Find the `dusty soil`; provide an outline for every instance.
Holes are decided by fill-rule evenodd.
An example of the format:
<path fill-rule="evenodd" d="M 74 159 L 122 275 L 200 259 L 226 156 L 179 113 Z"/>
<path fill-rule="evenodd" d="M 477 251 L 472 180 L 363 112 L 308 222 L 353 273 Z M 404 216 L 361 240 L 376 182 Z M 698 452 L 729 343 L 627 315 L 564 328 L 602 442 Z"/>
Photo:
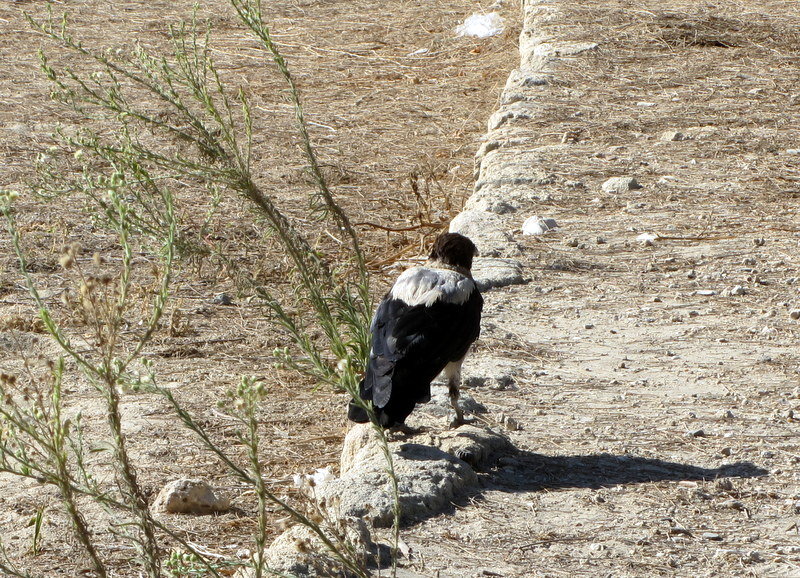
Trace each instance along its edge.
<path fill-rule="evenodd" d="M 473 156 L 514 58 L 519 25 L 512 20 L 505 35 L 482 41 L 455 37 L 454 28 L 471 12 L 460 2 L 402 2 L 388 12 L 381 2 L 311 2 L 269 2 L 275 40 L 286 57 L 304 98 L 309 128 L 330 184 L 362 234 L 377 293 L 383 291 L 399 257 L 417 254 L 460 208 L 472 187 Z M 288 371 L 274 370 L 273 348 L 286 345 L 285 338 L 270 325 L 265 311 L 238 294 L 229 273 L 194 255 L 180 264 L 173 300 L 162 329 L 143 355 L 153 362 L 162 385 L 168 385 L 232 455 L 244 458 L 228 408 L 216 405 L 244 374 L 260 376 L 271 391 L 262 413 L 264 443 L 262 460 L 271 485 L 293 495 L 292 474 L 338 463 L 341 441 L 346 430 L 345 400 Z M 92 68 L 32 31 L 22 14 L 44 19 L 47 8 L 40 2 L 3 2 L 0 8 L 0 55 L 5 67 L 0 83 L 0 187 L 23 191 L 16 212 L 31 273 L 68 332 L 78 339 L 91 339 L 91 330 L 61 304 L 65 287 L 75 282 L 75 273 L 57 265 L 64 246 L 77 242 L 81 247 L 79 261 L 89 270 L 95 251 L 111 266 L 120 262 L 117 241 L 86 214 L 84 201 L 76 195 L 48 204 L 27 191 L 35 163 L 59 144 L 52 134 L 58 126 L 87 122 L 48 99 L 51 87 L 39 69 L 37 51 L 42 46 L 53 64 L 84 70 Z M 289 214 L 303 219 L 309 185 L 283 83 L 226 1 L 204 3 L 197 18 L 213 24 L 212 50 L 223 78 L 249 92 L 256 124 L 254 165 L 257 178 Z M 235 563 L 238 551 L 251 547 L 255 520 L 253 495 L 227 475 L 219 461 L 202 452 L 193 436 L 181 429 L 162 402 L 144 395 L 130 395 L 124 402 L 125 428 L 141 482 L 152 496 L 170 479 L 189 475 L 203 478 L 232 500 L 236 513 L 215 517 L 174 518 L 192 540 Z M 12 559 L 41 576 L 76 576 L 88 567 L 49 488 L 1 475 L 0 520 L 3 541 Z M 192 2 L 99 2 L 94 0 L 53 7 L 67 10 L 73 31 L 87 46 L 129 51 L 137 42 L 149 49 L 163 49 L 169 42 L 168 25 L 192 16 Z M 22 285 L 8 235 L 1 236 L 0 365 L 5 373 L 22 374 L 22 353 L 53 357 L 58 351 L 43 335 Z M 211 222 L 209 240 L 225 245 L 244 267 L 279 291 L 288 285 L 288 264 L 276 251 L 265 228 L 243 201 L 223 196 Z M 72 372 L 66 383 L 68 407 L 81 409 L 94 447 L 106 436 L 102 410 L 91 389 Z M 180 210 L 192 228 L 214 207 L 207 191 L 185 182 L 176 192 Z M 102 523 L 95 524 L 102 554 L 113 560 L 116 575 L 139 575 L 130 565 L 130 554 Z M 33 529 L 28 522 L 43 507 L 44 519 L 40 552 L 31 555 Z M 141 295 L 147 301 L 147 261 L 142 256 L 137 263 Z M 233 297 L 233 306 L 215 305 L 213 298 L 224 291 Z M 274 512 L 270 531 L 279 533 L 281 512 Z M 113 129 L 101 119 L 91 124 L 103 134 Z M 85 504 L 92 518 L 105 519 L 91 504 Z M 93 464 L 102 470 L 103 454 Z"/>
<path fill-rule="evenodd" d="M 522 428 L 506 432 L 520 451 L 481 475 L 481 487 L 447 512 L 402 532 L 411 554 L 402 562 L 424 576 L 500 576 L 800 575 L 800 506 L 797 351 L 797 250 L 800 234 L 795 201 L 800 192 L 799 126 L 800 120 L 800 14 L 794 2 L 643 2 L 636 6 L 611 0 L 580 2 L 553 29 L 562 39 L 598 42 L 597 50 L 559 64 L 558 80 L 535 93 L 543 113 L 508 127 L 508 135 L 521 141 L 507 153 L 524 155 L 552 177 L 519 199 L 519 211 L 503 217 L 522 245 L 528 284 L 488 292 L 484 330 L 475 355 L 510 360 L 515 367 L 513 387 L 469 391 L 489 408 L 488 421 L 511 416 Z M 364 231 L 379 293 L 403 256 L 414 255 L 440 224 L 452 217 L 471 191 L 473 155 L 508 72 L 518 61 L 515 44 L 522 20 L 517 6 L 504 9 L 511 22 L 507 35 L 479 42 L 455 38 L 451 30 L 476 7 L 442 0 L 432 3 L 330 3 L 276 3 L 275 33 L 300 81 L 318 144 L 340 196 Z M 186 325 L 165 329 L 146 353 L 160 375 L 236 454 L 233 425 L 216 402 L 244 373 L 266 376 L 272 393 L 264 414 L 264 462 L 276 487 L 290 489 L 290 474 L 337 463 L 345 424 L 342 399 L 286 373 L 272 371 L 271 351 L 280 341 L 259 311 L 237 297 L 233 308 L 212 304 L 214 294 L 235 291 L 225 272 L 189 265 L 181 274 L 175 305 Z M 235 502 L 236 513 L 173 520 L 193 541 L 232 561 L 248 544 L 254 525 L 254 502 L 153 399 L 133 395 L 126 400 L 127 430 L 141 478 L 151 493 L 170 479 L 190 473 L 207 479 Z M 48 87 L 35 67 L 39 38 L 29 32 L 21 11 L 44 12 L 37 3 L 15 2 L 0 6 L 0 57 L 8 66 L 0 82 L 1 186 L 22 188 L 37 154 L 49 148 L 55 123 L 73 118 L 47 101 Z M 279 85 L 224 2 L 200 9 L 215 24 L 219 58 L 232 78 L 245 78 L 263 113 L 262 179 L 290 203 L 305 187 L 285 102 L 271 98 Z M 1 477 L 0 526 L 11 557 L 43 576 L 77 575 L 86 567 L 48 488 Z M 61 246 L 79 240 L 87 255 L 115 248 L 87 224 L 77 200 L 45 214 L 33 199 L 23 199 L 21 217 L 38 282 L 56 294 L 67 278 L 56 265 Z M 149 46 L 165 42 L 164 23 L 189 13 L 191 3 L 129 2 L 110 4 L 90 0 L 66 5 L 89 43 L 130 47 L 132 30 Z M 4 371 L 19 370 L 19 351 L 38 340 L 44 354 L 54 353 L 30 324 L 31 310 L 3 237 L 2 306 Z M 264 236 L 240 202 L 230 199 L 215 223 L 248 262 L 281 279 L 281 265 L 246 245 Z M 518 235 L 523 219 L 533 213 L 557 219 L 561 229 L 539 239 Z M 102 533 L 103 553 L 117 560 L 118 575 L 137 575 L 114 536 Z M 644 188 L 617 195 L 600 190 L 607 177 L 634 175 Z M 70 402 L 102 424 L 86 386 L 70 384 Z M 30 518 L 45 504 L 42 552 L 32 555 Z M 428 178 L 428 193 L 417 197 L 408 183 L 412 171 Z M 649 247 L 635 240 L 644 231 L 662 235 Z M 661 141 L 664 131 L 681 131 L 686 140 Z M 187 202 L 208 203 L 197 191 L 188 191 Z M 723 293 L 740 284 L 743 296 Z"/>
<path fill-rule="evenodd" d="M 446 516 L 410 530 L 404 537 L 434 575 L 594 576 L 797 576 L 800 572 L 798 521 L 798 385 L 797 264 L 800 163 L 798 152 L 798 7 L 781 2 L 643 3 L 598 2 L 556 3 L 560 16 L 532 32 L 551 40 L 598 43 L 597 49 L 559 60 L 548 86 L 530 88 L 527 112 L 492 133 L 504 161 L 546 172 L 539 184 L 508 189 L 519 211 L 502 216 L 513 230 L 531 213 L 558 220 L 558 233 L 520 240 L 531 280 L 528 285 L 489 292 L 480 353 L 515 360 L 522 368 L 513 391 L 473 392 L 497 417 L 502 412 L 523 426 L 509 436 L 524 452 L 485 474 L 481 492 Z M 601 185 L 614 176 L 635 176 L 643 188 L 622 193 L 603 192 Z M 651 245 L 636 241 L 641 232 L 661 235 Z M 664 140 L 666 131 L 681 131 L 683 140 Z"/>

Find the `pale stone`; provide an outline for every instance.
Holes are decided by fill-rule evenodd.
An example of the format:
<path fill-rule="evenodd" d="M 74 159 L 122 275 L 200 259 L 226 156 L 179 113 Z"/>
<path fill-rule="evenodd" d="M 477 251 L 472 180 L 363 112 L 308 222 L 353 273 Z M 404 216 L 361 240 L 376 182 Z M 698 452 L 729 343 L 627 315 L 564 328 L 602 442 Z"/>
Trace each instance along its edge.
<path fill-rule="evenodd" d="M 179 479 L 168 483 L 159 493 L 152 506 L 156 511 L 170 513 L 183 513 L 204 514 L 227 511 L 230 506 L 229 500 L 225 498 L 218 498 L 208 484 L 202 480 L 194 479 Z"/>

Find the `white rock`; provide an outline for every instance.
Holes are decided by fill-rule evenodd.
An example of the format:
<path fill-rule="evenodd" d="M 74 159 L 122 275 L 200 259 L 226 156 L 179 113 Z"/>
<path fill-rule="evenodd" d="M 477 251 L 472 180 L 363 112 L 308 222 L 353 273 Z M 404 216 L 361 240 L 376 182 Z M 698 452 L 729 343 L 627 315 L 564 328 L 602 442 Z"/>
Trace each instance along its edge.
<path fill-rule="evenodd" d="M 296 525 L 277 537 L 265 552 L 265 562 L 270 571 L 266 575 L 273 575 L 277 573 L 303 578 L 320 578 L 334 576 L 349 577 L 353 576 L 324 544 L 316 533 L 304 525 Z M 388 548 L 381 548 L 373 542 L 368 528 L 362 519 L 347 518 L 339 521 L 340 526 L 339 531 L 343 531 L 348 541 L 354 548 L 356 553 L 365 565 L 374 566 L 388 561 Z M 255 573 L 253 568 L 241 568 L 233 578 L 253 578 Z M 331 532 L 327 532 L 332 543 L 337 544 L 337 539 Z"/>
<path fill-rule="evenodd" d="M 472 274 L 474 279 L 480 291 L 486 291 L 492 288 L 497 288 L 512 285 L 524 283 L 522 264 L 517 259 L 511 259 L 484 257 L 478 257 L 473 261 Z"/>
<path fill-rule="evenodd" d="M 603 183 L 602 188 L 603 192 L 620 194 L 632 190 L 641 189 L 642 187 L 634 177 L 612 177 Z"/>
<path fill-rule="evenodd" d="M 168 483 L 159 493 L 152 505 L 155 511 L 170 513 L 183 513 L 206 514 L 216 512 L 222 512 L 228 510 L 230 506 L 229 500 L 224 498 L 218 498 L 208 484 L 202 480 L 196 479 L 179 479 Z"/>
<path fill-rule="evenodd" d="M 649 243 L 651 244 L 659 238 L 658 234 L 648 233 L 643 233 L 635 237 L 637 241 L 645 244 Z"/>
<path fill-rule="evenodd" d="M 680 141 L 687 140 L 686 135 L 681 132 L 677 131 L 666 131 L 661 134 L 660 140 L 665 141 Z"/>
<path fill-rule="evenodd" d="M 542 235 L 558 227 L 558 225 L 554 219 L 550 218 L 543 218 L 534 215 L 525 220 L 522 226 L 522 233 L 525 235 Z"/>
<path fill-rule="evenodd" d="M 393 443 L 391 447 L 394 470 L 398 478 L 401 508 L 404 523 L 419 520 L 435 514 L 445 508 L 456 495 L 477 483 L 477 476 L 467 463 L 438 448 L 412 442 L 408 443 Z M 333 517 L 352 517 L 365 520 L 377 527 L 390 527 L 393 520 L 393 498 L 384 455 L 374 444 L 368 444 L 353 456 L 350 467 L 341 477 L 322 486 L 315 494 L 320 506 L 327 509 Z"/>

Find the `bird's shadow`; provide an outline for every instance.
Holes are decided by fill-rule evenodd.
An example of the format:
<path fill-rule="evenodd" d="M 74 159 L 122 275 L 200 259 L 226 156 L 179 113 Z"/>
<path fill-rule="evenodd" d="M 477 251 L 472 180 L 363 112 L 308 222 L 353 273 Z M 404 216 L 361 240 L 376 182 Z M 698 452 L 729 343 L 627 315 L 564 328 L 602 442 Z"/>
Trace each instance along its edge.
<path fill-rule="evenodd" d="M 548 489 L 582 488 L 593 489 L 628 484 L 636 484 L 666 481 L 709 481 L 721 478 L 749 478 L 765 476 L 768 471 L 750 462 L 737 462 L 714 468 L 707 468 L 659 459 L 625 455 L 602 454 L 549 456 L 521 450 L 503 460 L 503 466 L 486 470 L 482 476 L 485 488 L 511 492 L 530 492 Z"/>

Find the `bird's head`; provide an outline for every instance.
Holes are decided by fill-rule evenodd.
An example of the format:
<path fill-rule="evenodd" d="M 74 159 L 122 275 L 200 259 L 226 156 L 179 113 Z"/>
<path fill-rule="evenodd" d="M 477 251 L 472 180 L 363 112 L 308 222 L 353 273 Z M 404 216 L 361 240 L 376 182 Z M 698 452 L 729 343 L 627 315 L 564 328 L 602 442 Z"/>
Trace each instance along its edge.
<path fill-rule="evenodd" d="M 431 261 L 437 261 L 449 265 L 466 269 L 467 271 L 471 270 L 473 257 L 478 255 L 478 251 L 475 245 L 469 238 L 457 233 L 443 233 L 437 237 L 431 250 L 430 257 Z"/>

